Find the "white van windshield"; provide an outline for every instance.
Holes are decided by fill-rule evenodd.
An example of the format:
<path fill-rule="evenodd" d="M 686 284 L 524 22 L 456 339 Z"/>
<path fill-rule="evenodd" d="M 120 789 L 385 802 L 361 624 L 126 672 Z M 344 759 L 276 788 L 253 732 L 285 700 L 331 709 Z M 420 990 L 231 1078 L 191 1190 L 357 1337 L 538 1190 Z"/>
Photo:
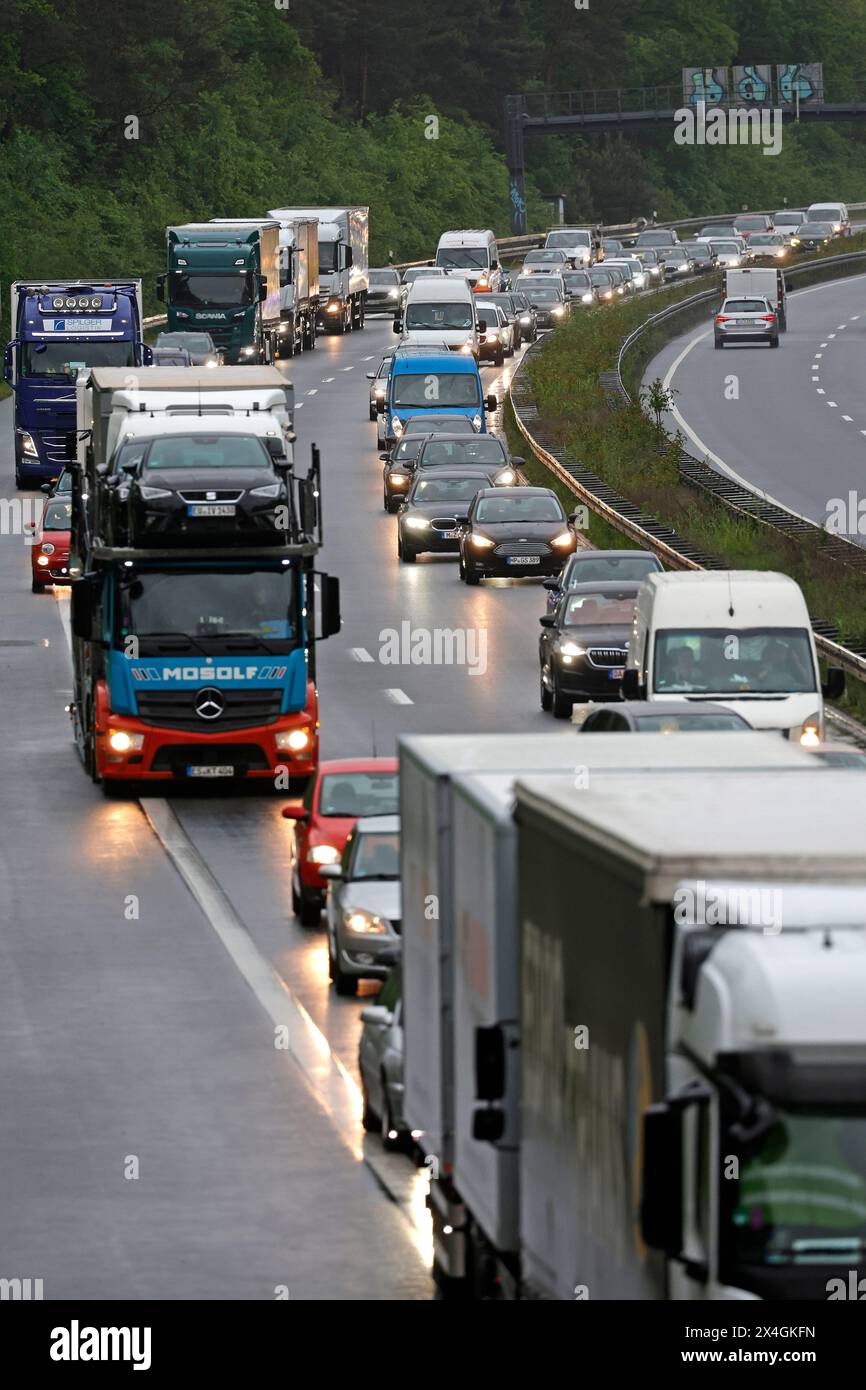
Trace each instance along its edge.
<path fill-rule="evenodd" d="M 406 329 L 470 330 L 473 326 L 471 305 L 464 301 L 413 302 L 407 306 L 405 320 Z"/>
<path fill-rule="evenodd" d="M 436 259 L 436 265 L 449 269 L 488 269 L 487 247 L 459 247 L 447 248 L 438 249 Z"/>
<path fill-rule="evenodd" d="M 704 693 L 731 697 L 812 692 L 816 690 L 816 676 L 808 632 L 804 629 L 771 628 L 728 631 L 723 629 L 703 630 L 661 630 L 656 634 L 653 685 L 657 693 Z"/>

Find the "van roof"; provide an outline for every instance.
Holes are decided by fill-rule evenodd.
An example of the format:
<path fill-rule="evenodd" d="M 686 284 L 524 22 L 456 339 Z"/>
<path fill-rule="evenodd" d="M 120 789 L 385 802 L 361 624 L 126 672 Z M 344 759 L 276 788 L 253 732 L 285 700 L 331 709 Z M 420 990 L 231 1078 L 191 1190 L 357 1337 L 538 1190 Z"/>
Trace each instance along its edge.
<path fill-rule="evenodd" d="M 462 229 L 449 231 L 442 234 L 439 239 L 439 246 L 457 246 L 478 244 L 479 240 L 486 241 L 492 241 L 496 239 L 490 229 Z"/>
<path fill-rule="evenodd" d="M 90 369 L 89 380 L 96 389 L 107 391 L 129 390 L 130 377 L 134 375 L 138 390 L 143 394 L 152 391 L 205 391 L 209 393 L 228 390 L 283 390 L 292 384 L 275 368 L 266 366 L 201 368 L 153 367 L 147 366 L 133 369 L 100 367 Z"/>
<path fill-rule="evenodd" d="M 769 571 L 730 571 L 670 573 L 653 572 L 644 579 L 644 602 L 649 588 L 655 627 L 692 625 L 707 627 L 723 627 L 733 622 L 740 628 L 771 623 L 775 626 L 810 626 L 808 612 L 800 587 L 789 576 Z"/>
<path fill-rule="evenodd" d="M 459 299 L 474 303 L 474 296 L 467 280 L 459 276 L 422 276 L 411 282 L 407 298 L 408 303 L 422 299 L 427 301 Z"/>
<path fill-rule="evenodd" d="M 478 369 L 473 356 L 444 349 L 405 353 L 399 347 L 393 359 L 392 375 L 410 372 L 422 372 L 430 370 L 446 370 L 450 373 L 470 373 L 478 376 Z"/>

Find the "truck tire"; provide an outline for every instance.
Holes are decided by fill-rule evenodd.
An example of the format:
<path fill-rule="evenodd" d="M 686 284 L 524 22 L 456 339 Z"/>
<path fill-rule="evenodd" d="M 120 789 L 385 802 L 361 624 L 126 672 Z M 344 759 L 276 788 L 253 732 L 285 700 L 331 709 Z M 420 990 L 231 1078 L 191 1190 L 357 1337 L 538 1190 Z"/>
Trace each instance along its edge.
<path fill-rule="evenodd" d="M 401 1138 L 398 1131 L 396 1138 L 390 1138 L 390 1132 L 394 1127 L 387 1095 L 387 1087 L 386 1080 L 383 1073 L 381 1080 L 383 1099 L 380 1133 L 383 1147 L 387 1152 L 397 1152 L 403 1147 Z"/>
<path fill-rule="evenodd" d="M 92 705 L 88 705 L 86 709 L 84 723 L 82 727 L 82 743 L 81 754 L 84 767 L 86 772 L 94 784 L 98 785 L 101 780 L 96 768 L 95 730 L 93 723 Z"/>

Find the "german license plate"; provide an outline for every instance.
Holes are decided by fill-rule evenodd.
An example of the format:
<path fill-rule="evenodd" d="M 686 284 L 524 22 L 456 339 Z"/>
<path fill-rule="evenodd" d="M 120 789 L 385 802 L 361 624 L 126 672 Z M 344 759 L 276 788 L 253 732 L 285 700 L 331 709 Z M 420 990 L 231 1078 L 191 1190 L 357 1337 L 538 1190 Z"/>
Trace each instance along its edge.
<path fill-rule="evenodd" d="M 515 555 L 507 557 L 507 563 L 514 565 L 536 565 L 540 563 L 540 557 L 536 555 Z"/>
<path fill-rule="evenodd" d="M 217 778 L 232 777 L 235 771 L 234 766 L 230 765 L 190 765 L 186 767 L 188 777 L 205 778 Z"/>
<path fill-rule="evenodd" d="M 620 667 L 621 668 L 610 668 L 608 671 L 608 679 L 613 680 L 621 680 L 624 675 L 624 668 Z"/>
<path fill-rule="evenodd" d="M 188 504 L 188 513 L 189 517 L 229 517 L 236 515 L 236 506 L 232 504 Z"/>
<path fill-rule="evenodd" d="M 459 539 L 461 533 L 457 530 L 444 530 L 439 533 L 442 539 Z"/>
<path fill-rule="evenodd" d="M 751 326 L 752 320 L 741 319 L 739 320 L 735 320 L 735 326 Z"/>

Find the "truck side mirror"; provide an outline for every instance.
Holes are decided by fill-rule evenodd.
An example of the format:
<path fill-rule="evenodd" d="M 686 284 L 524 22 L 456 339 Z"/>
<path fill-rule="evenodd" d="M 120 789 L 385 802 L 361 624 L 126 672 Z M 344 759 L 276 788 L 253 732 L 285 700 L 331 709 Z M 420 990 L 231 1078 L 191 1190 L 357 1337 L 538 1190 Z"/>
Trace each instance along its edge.
<path fill-rule="evenodd" d="M 264 276 L 260 276 L 259 281 L 259 287 L 258 300 L 260 303 L 266 301 L 268 295 L 267 282 L 266 278 Z"/>
<path fill-rule="evenodd" d="M 505 1092 L 505 1037 L 501 1025 L 477 1027 L 475 1031 L 475 1065 L 476 1095 L 479 1100 L 492 1101 L 501 1099 Z"/>
<path fill-rule="evenodd" d="M 163 273 L 157 277 L 155 287 L 156 298 L 161 302 L 164 302 L 165 298 L 165 285 L 166 275 Z"/>
<path fill-rule="evenodd" d="M 71 629 L 74 636 L 86 641 L 95 640 L 98 636 L 93 630 L 101 588 L 101 578 L 97 575 L 87 575 L 72 580 L 70 587 Z"/>
<path fill-rule="evenodd" d="M 642 1237 L 647 1247 L 664 1252 L 670 1258 L 676 1258 L 682 1250 L 682 1109 L 662 1101 L 649 1107 L 643 1115 L 643 1178 L 640 1215 Z"/>
<path fill-rule="evenodd" d="M 345 268 L 349 269 L 353 266 L 354 262 L 353 248 L 350 246 L 345 246 Z"/>
<path fill-rule="evenodd" d="M 65 432 L 64 441 L 64 455 L 67 460 L 72 461 L 77 460 L 77 447 L 78 443 L 77 432 L 76 430 Z"/>
<path fill-rule="evenodd" d="M 5 345 L 4 354 L 4 379 L 6 383 L 12 385 L 14 372 L 14 351 L 18 344 L 18 340 L 13 340 Z"/>
<path fill-rule="evenodd" d="M 555 625 L 555 618 L 551 615 L 545 614 L 539 617 L 539 621 L 540 625 L 545 628 L 553 628 Z"/>
<path fill-rule="evenodd" d="M 316 634 L 316 640 L 323 640 L 340 632 L 341 628 L 340 595 L 340 582 L 338 577 L 322 573 L 319 577 L 321 586 L 320 593 L 320 615 L 319 630 Z"/>
<path fill-rule="evenodd" d="M 629 700 L 636 700 L 645 698 L 645 689 L 640 680 L 639 673 L 636 668 L 627 667 L 624 673 L 621 686 L 621 692 L 624 699 Z"/>
<path fill-rule="evenodd" d="M 485 408 L 488 412 L 493 412 L 497 410 L 499 405 L 497 398 L 494 394 L 491 394 L 486 397 Z"/>
<path fill-rule="evenodd" d="M 839 699 L 844 694 L 846 682 L 845 671 L 840 667 L 827 667 L 826 679 L 822 684 L 822 694 L 825 699 Z"/>

